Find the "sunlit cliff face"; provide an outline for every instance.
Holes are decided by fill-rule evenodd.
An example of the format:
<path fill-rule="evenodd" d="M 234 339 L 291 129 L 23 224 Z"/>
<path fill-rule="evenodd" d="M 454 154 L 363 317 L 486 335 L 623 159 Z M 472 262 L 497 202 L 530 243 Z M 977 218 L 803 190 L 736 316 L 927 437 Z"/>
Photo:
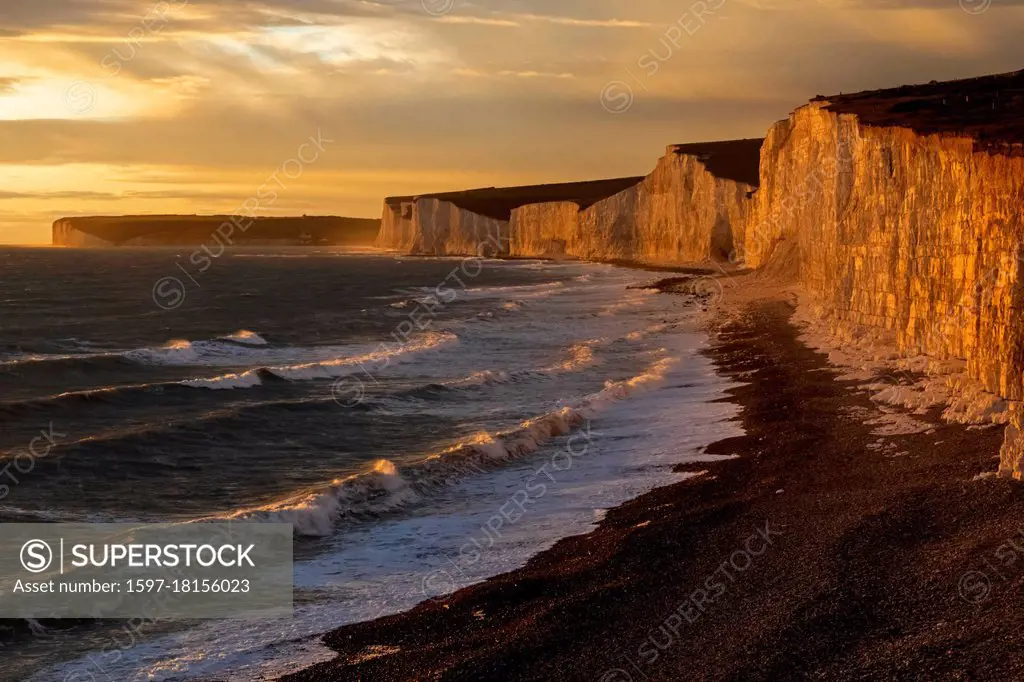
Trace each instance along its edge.
<path fill-rule="evenodd" d="M 813 95 L 1019 69 L 1015 49 L 1024 6 L 1012 0 L 666 0 L 474 0 L 50 0 L 0 3 L 0 242 L 46 242 L 52 219 L 62 215 L 234 211 L 276 172 L 282 184 L 276 202 L 261 207 L 266 214 L 319 213 L 377 216 L 384 195 L 482 186 L 645 174 L 668 143 L 762 135 L 770 123 Z M 324 141 L 316 157 L 307 149 L 296 166 L 299 150 L 311 137 Z"/>

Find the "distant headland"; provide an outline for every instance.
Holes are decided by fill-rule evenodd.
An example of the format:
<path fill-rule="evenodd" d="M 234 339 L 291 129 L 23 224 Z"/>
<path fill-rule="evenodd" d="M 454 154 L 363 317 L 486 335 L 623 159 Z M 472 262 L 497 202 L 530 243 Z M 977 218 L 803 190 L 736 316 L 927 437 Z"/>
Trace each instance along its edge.
<path fill-rule="evenodd" d="M 133 216 L 105 216 L 62 218 L 54 222 L 52 230 L 52 243 L 61 247 L 98 248 L 144 246 L 192 246 L 210 242 L 218 234 L 225 235 L 224 224 L 231 228 L 227 239 L 230 244 L 240 246 L 358 246 L 372 244 L 378 233 L 380 224 L 378 219 L 353 218 L 333 216 L 267 217 L 254 218 L 224 215 L 137 215 Z"/>

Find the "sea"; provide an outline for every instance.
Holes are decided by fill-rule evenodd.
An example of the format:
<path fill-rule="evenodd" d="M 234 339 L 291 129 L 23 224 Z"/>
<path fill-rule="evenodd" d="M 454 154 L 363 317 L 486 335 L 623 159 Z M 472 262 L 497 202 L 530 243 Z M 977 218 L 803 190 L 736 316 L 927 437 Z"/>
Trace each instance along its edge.
<path fill-rule="evenodd" d="M 713 441 L 740 434 L 735 405 L 723 399 L 731 387 L 702 352 L 710 341 L 701 328 L 707 301 L 646 288 L 659 274 L 600 263 L 412 257 L 355 249 L 236 249 L 195 267 L 190 249 L 81 250 L 49 248 L 0 248 L 0 472 L 0 522 L 190 522 L 206 519 L 293 524 L 295 536 L 294 613 L 290 619 L 254 621 L 28 623 L 32 634 L 0 640 L 0 679 L 84 681 L 267 680 L 333 657 L 319 637 L 338 626 L 392 614 L 519 566 L 564 537 L 589 532 L 611 507 L 699 472 L 673 473 L 674 464 L 716 460 L 703 449 Z"/>

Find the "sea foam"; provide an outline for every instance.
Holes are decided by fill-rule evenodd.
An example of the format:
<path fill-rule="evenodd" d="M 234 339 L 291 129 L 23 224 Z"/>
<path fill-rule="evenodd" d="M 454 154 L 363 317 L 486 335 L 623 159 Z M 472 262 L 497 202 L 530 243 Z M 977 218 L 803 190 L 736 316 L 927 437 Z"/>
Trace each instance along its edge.
<path fill-rule="evenodd" d="M 400 470 L 392 461 L 383 460 L 376 461 L 369 471 L 334 481 L 318 490 L 306 491 L 271 504 L 237 511 L 221 518 L 241 521 L 293 523 L 297 535 L 324 536 L 332 534 L 340 520 L 375 516 L 417 503 L 432 491 L 472 473 L 477 473 L 532 454 L 554 438 L 566 435 L 609 409 L 616 403 L 662 382 L 670 369 L 680 361 L 678 357 L 663 357 L 650 365 L 643 373 L 623 381 L 608 381 L 603 389 L 574 403 L 525 421 L 507 430 L 480 433 L 450 446 Z"/>

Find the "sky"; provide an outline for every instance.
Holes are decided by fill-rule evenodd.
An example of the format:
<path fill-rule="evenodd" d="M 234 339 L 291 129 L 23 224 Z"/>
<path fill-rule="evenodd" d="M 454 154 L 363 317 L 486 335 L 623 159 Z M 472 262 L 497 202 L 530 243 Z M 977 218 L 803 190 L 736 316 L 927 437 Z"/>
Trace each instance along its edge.
<path fill-rule="evenodd" d="M 0 3 L 0 243 L 49 243 L 51 222 L 61 216 L 145 213 L 233 213 L 270 179 L 278 188 L 266 215 L 319 214 L 379 217 L 383 196 L 491 186 L 645 175 L 668 144 L 762 136 L 770 125 L 813 96 L 1017 70 L 1024 0 L 294 0 L 35 0 Z"/>

